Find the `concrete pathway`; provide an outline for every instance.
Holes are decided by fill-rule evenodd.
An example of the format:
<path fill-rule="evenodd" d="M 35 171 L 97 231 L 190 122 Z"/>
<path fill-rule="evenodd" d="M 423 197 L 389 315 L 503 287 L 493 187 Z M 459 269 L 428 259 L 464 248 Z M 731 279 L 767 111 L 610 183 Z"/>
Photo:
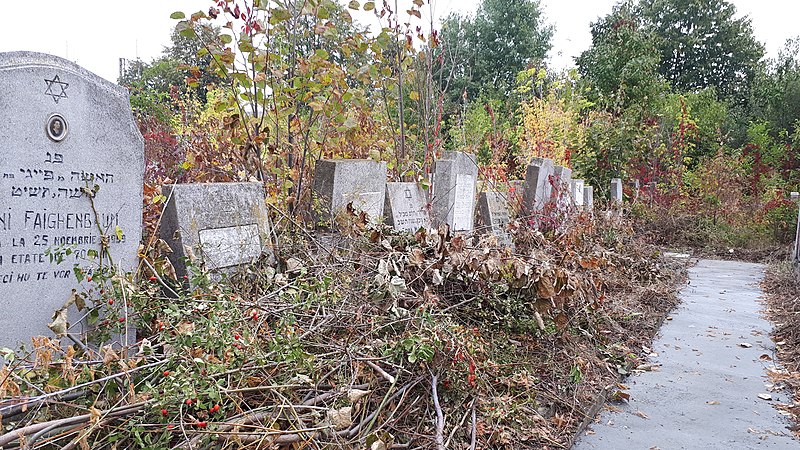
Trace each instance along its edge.
<path fill-rule="evenodd" d="M 787 401 L 786 395 L 769 390 L 766 368 L 772 364 L 774 346 L 769 337 L 770 324 L 759 315 L 761 291 L 758 284 L 763 275 L 763 265 L 735 262 L 701 260 L 689 273 L 689 284 L 681 292 L 682 304 L 665 323 L 653 348 L 657 355 L 650 360 L 661 365 L 660 370 L 633 376 L 626 381 L 631 398 L 628 404 L 615 404 L 621 411 L 603 411 L 598 423 L 591 425 L 573 448 L 579 450 L 614 449 L 722 449 L 729 450 L 752 449 L 800 449 L 800 441 L 793 440 L 786 421 L 772 405 L 773 401 Z M 758 394 L 770 394 L 772 401 L 759 398 Z"/>

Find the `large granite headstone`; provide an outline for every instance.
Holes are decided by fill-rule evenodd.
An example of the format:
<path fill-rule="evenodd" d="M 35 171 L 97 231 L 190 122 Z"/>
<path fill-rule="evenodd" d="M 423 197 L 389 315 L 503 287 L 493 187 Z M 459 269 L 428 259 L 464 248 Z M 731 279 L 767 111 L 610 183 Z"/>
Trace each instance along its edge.
<path fill-rule="evenodd" d="M 206 184 L 183 184 L 167 185 L 162 188 L 162 194 L 168 199 L 162 215 L 160 230 L 160 236 L 173 250 L 169 257 L 179 279 L 187 275 L 187 259 L 212 272 L 230 272 L 238 266 L 254 262 L 264 254 L 271 255 L 270 226 L 262 183 L 210 183 Z"/>
<path fill-rule="evenodd" d="M 500 243 L 504 245 L 511 245 L 511 240 L 508 232 L 508 228 L 510 221 L 510 217 L 508 203 L 508 197 L 506 193 L 491 191 L 481 192 L 478 199 L 478 203 L 476 219 L 476 228 L 481 231 L 491 233 L 497 236 Z"/>
<path fill-rule="evenodd" d="M 66 60 L 50 55 L 28 52 L 0 53 L 0 219 L 0 347 L 13 347 L 35 335 L 53 336 L 47 325 L 70 296 L 72 289 L 82 289 L 72 272 L 77 263 L 88 274 L 97 263 L 89 258 L 101 249 L 101 231 L 109 240 L 109 253 L 119 270 L 134 270 L 137 265 L 137 249 L 141 239 L 144 156 L 143 141 L 131 112 L 127 90 L 105 80 Z M 52 261 L 46 252 L 57 253 L 59 248 L 72 251 L 60 265 Z M 72 333 L 86 332 L 74 311 L 68 315 Z"/>
<path fill-rule="evenodd" d="M 368 160 L 344 159 L 318 160 L 315 167 L 313 191 L 319 203 L 318 217 L 326 221 L 331 221 L 350 204 L 356 210 L 365 212 L 374 224 L 383 218 L 387 172 L 387 163 Z"/>
<path fill-rule="evenodd" d="M 523 207 L 525 215 L 530 215 L 542 210 L 546 203 L 550 201 L 552 193 L 552 179 L 554 176 L 554 166 L 552 160 L 545 158 L 532 158 L 526 170 L 525 186 L 523 196 Z"/>
<path fill-rule="evenodd" d="M 448 223 L 453 231 L 472 231 L 474 223 L 475 200 L 478 171 L 478 166 L 474 155 L 461 152 L 446 152 L 443 157 L 435 162 L 434 173 L 434 193 L 432 203 L 433 214 L 436 224 Z"/>
<path fill-rule="evenodd" d="M 384 208 L 386 216 L 386 223 L 393 226 L 397 230 L 414 232 L 421 228 L 430 228 L 431 222 L 425 192 L 419 184 L 412 182 L 390 182 L 386 184 L 386 200 Z"/>
<path fill-rule="evenodd" d="M 623 195 L 622 180 L 619 178 L 612 179 L 610 184 L 611 202 L 621 204 L 623 201 Z"/>

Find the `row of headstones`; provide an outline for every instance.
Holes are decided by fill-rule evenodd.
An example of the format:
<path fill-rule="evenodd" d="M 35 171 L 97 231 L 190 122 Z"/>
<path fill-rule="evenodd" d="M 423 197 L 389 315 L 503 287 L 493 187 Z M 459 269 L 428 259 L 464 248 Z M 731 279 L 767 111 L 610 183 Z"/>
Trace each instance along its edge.
<path fill-rule="evenodd" d="M 523 216 L 538 214 L 549 204 L 566 211 L 594 207 L 594 189 L 579 179 L 573 180 L 571 169 L 555 165 L 551 159 L 535 158 L 529 164 L 525 180 L 509 181 L 510 189 L 504 191 L 489 189 L 476 194 L 478 183 L 478 166 L 474 155 L 461 152 L 447 152 L 434 165 L 433 187 L 430 198 L 420 184 L 413 182 L 387 182 L 387 163 L 365 160 L 351 160 L 345 159 L 321 160 L 316 163 L 313 191 L 321 220 L 330 222 L 349 205 L 354 209 L 366 212 L 373 222 L 383 221 L 399 230 L 410 231 L 446 223 L 455 231 L 471 232 L 478 226 L 497 234 L 504 233 L 513 211 Z M 615 179 L 612 183 L 612 193 L 617 191 L 621 202 L 621 180 Z M 620 188 L 614 191 L 617 184 Z"/>
<path fill-rule="evenodd" d="M 50 334 L 45 326 L 74 290 L 92 287 L 75 279 L 72 268 L 78 264 L 91 275 L 92 257 L 105 242 L 116 266 L 123 271 L 135 271 L 139 263 L 138 251 L 142 229 L 144 142 L 131 112 L 128 91 L 102 79 L 71 62 L 54 56 L 28 52 L 0 53 L 0 167 L 0 322 L 0 347 L 11 347 L 33 335 Z M 386 208 L 388 222 L 405 231 L 436 223 L 448 223 L 456 231 L 473 230 L 478 170 L 474 156 L 451 152 L 435 163 L 433 193 L 430 208 L 426 191 L 414 183 L 387 183 L 386 164 L 368 161 L 319 161 L 313 190 L 329 212 L 353 204 L 377 219 Z M 161 193 L 169 199 L 161 218 L 160 235 L 174 251 L 170 256 L 179 278 L 187 274 L 185 259 L 199 259 L 208 270 L 224 269 L 254 260 L 270 250 L 271 232 L 261 183 L 166 185 Z M 533 160 L 522 185 L 524 214 L 534 214 L 556 197 L 560 208 L 593 204 L 593 189 L 571 178 L 571 172 L 546 160 Z M 478 209 L 491 229 L 500 231 L 508 221 L 508 194 L 489 191 L 481 194 Z M 553 186 L 570 186 L 571 196 L 553 197 Z M 82 317 L 72 306 L 69 318 Z"/>

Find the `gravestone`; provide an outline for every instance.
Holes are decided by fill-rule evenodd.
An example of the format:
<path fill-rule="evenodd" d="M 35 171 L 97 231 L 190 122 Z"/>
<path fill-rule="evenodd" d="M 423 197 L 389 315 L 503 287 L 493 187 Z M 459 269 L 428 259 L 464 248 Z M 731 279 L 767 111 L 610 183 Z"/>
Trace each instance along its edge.
<path fill-rule="evenodd" d="M 583 198 L 584 202 L 584 208 L 590 211 L 594 209 L 593 194 L 593 186 L 584 186 Z"/>
<path fill-rule="evenodd" d="M 552 193 L 552 188 L 551 179 L 554 175 L 554 166 L 552 160 L 544 158 L 532 158 L 526 170 L 525 186 L 523 194 L 523 209 L 525 215 L 530 215 L 542 210 L 546 203 L 550 201 Z"/>
<path fill-rule="evenodd" d="M 796 236 L 794 256 L 794 260 L 795 264 L 800 264 L 800 205 L 798 208 L 798 216 L 796 232 Z"/>
<path fill-rule="evenodd" d="M 800 193 L 796 192 L 791 192 L 790 195 L 790 199 L 795 202 L 800 201 Z"/>
<path fill-rule="evenodd" d="M 420 228 L 429 228 L 431 224 L 425 191 L 418 183 L 410 182 L 390 182 L 386 184 L 386 199 L 384 209 L 386 216 L 386 223 L 393 226 L 397 230 L 404 231 L 415 232 Z"/>
<path fill-rule="evenodd" d="M 162 194 L 168 199 L 161 218 L 160 236 L 174 251 L 168 255 L 179 280 L 188 274 L 187 259 L 213 273 L 230 273 L 238 266 L 254 262 L 264 254 L 271 255 L 270 227 L 263 186 L 259 183 L 217 183 L 199 184 L 179 184 L 162 186 Z"/>
<path fill-rule="evenodd" d="M 496 235 L 500 243 L 507 246 L 511 246 L 511 239 L 507 229 L 510 222 L 510 217 L 508 205 L 508 198 L 506 193 L 491 191 L 480 193 L 478 201 L 478 213 L 476 216 L 476 227 L 481 231 L 488 232 Z"/>
<path fill-rule="evenodd" d="M 796 230 L 796 237 L 793 254 L 793 261 L 795 269 L 795 275 L 798 280 L 800 280 L 800 206 L 798 206 L 798 218 Z"/>
<path fill-rule="evenodd" d="M 622 182 L 620 178 L 615 178 L 611 180 L 610 186 L 611 198 L 612 203 L 617 203 L 621 204 L 623 201 L 623 197 Z"/>
<path fill-rule="evenodd" d="M 572 170 L 566 167 L 555 165 L 553 172 L 556 182 L 560 184 L 560 186 L 564 187 L 564 192 L 568 191 L 570 185 L 572 180 Z"/>
<path fill-rule="evenodd" d="M 461 152 L 446 152 L 443 157 L 435 162 L 434 173 L 434 193 L 432 203 L 433 214 L 436 224 L 448 223 L 453 231 L 472 231 L 474 223 L 475 203 L 475 195 L 478 172 L 477 162 L 474 155 Z"/>
<path fill-rule="evenodd" d="M 582 208 L 584 205 L 584 180 L 577 179 L 571 181 L 571 188 L 573 203 L 577 208 Z"/>
<path fill-rule="evenodd" d="M 88 276 L 98 262 L 90 257 L 101 250 L 101 233 L 108 238 L 110 255 L 118 268 L 127 271 L 136 269 L 142 228 L 141 217 L 144 158 L 143 141 L 131 112 L 127 90 L 111 83 L 66 60 L 50 55 L 28 52 L 0 53 L 0 214 L 0 347 L 12 347 L 36 335 L 53 336 L 47 325 L 70 296 L 72 289 L 83 289 L 73 274 L 73 267 L 78 264 Z M 88 331 L 74 310 L 69 312 L 70 334 Z M 54 263 L 48 254 L 61 253 L 65 258 L 61 264 Z"/>
<path fill-rule="evenodd" d="M 319 202 L 318 218 L 323 220 L 332 222 L 334 218 L 345 210 L 348 204 L 352 204 L 354 209 L 365 212 L 372 223 L 376 223 L 383 219 L 387 171 L 387 163 L 368 160 L 344 159 L 318 160 L 315 167 L 313 191 Z"/>

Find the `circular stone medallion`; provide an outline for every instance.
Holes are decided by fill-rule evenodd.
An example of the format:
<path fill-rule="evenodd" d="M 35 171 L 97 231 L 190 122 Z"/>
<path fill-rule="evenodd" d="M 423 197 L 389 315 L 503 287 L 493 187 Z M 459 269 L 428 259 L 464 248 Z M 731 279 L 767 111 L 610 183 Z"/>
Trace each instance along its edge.
<path fill-rule="evenodd" d="M 61 141 L 67 136 L 68 130 L 68 126 L 66 121 L 61 115 L 57 114 L 53 114 L 47 119 L 46 130 L 47 134 L 50 139 L 57 142 Z"/>

